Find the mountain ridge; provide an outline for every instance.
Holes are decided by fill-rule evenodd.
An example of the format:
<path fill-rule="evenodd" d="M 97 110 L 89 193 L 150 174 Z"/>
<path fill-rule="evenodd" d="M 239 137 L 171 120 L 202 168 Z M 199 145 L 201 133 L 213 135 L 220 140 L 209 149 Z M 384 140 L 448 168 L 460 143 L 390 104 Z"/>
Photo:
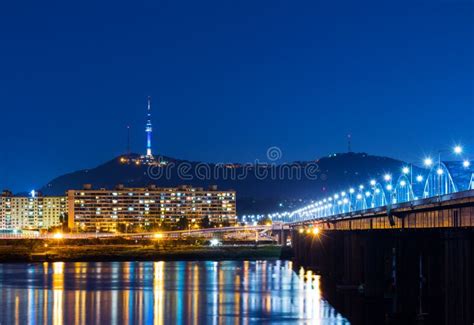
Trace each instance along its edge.
<path fill-rule="evenodd" d="M 92 184 L 94 188 L 102 188 L 111 189 L 120 183 L 126 187 L 142 187 L 152 185 L 163 187 L 173 187 L 183 185 L 206 188 L 212 185 L 217 185 L 218 189 L 227 190 L 232 189 L 237 191 L 237 199 L 239 214 L 266 211 L 289 207 L 303 201 L 315 199 L 358 184 L 366 184 L 370 178 L 379 178 L 385 173 L 399 174 L 400 170 L 406 163 L 396 159 L 364 153 L 340 153 L 309 161 L 297 161 L 289 163 L 267 163 L 253 164 L 231 163 L 223 164 L 184 160 L 164 156 L 159 159 L 168 163 L 158 166 L 130 163 L 131 159 L 137 159 L 140 155 L 119 156 L 95 167 L 64 174 L 53 179 L 39 190 L 46 195 L 63 195 L 67 189 L 81 189 L 84 184 Z M 122 161 L 124 157 L 130 159 L 127 164 Z"/>

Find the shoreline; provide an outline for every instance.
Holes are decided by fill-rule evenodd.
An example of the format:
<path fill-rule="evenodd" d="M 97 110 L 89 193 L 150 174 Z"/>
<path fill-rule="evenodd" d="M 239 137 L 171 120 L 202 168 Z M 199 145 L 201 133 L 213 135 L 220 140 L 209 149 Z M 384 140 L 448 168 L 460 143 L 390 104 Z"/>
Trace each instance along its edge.
<path fill-rule="evenodd" d="M 0 245 L 0 263 L 30 263 L 53 262 L 115 262 L 148 261 L 194 261 L 212 260 L 216 261 L 229 260 L 261 260 L 288 259 L 290 256 L 290 249 L 277 245 L 245 246 L 220 246 L 216 247 L 202 246 L 193 246 L 189 245 L 176 247 L 149 245 L 107 245 L 56 245 L 52 247 L 38 248 L 29 249 L 29 247 L 13 245 Z"/>

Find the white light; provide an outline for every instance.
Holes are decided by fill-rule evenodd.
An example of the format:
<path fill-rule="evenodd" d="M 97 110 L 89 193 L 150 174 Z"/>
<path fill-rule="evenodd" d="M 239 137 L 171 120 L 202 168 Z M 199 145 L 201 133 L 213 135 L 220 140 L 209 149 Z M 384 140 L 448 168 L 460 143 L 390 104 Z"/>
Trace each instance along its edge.
<path fill-rule="evenodd" d="M 389 174 L 385 174 L 384 177 L 385 182 L 386 181 L 390 181 L 391 179 L 391 175 Z"/>
<path fill-rule="evenodd" d="M 364 189 L 364 185 L 359 185 L 359 189 L 362 190 Z"/>
<path fill-rule="evenodd" d="M 341 197 L 345 197 L 346 196 L 346 192 L 342 191 L 344 192 L 341 192 Z"/>
<path fill-rule="evenodd" d="M 408 167 L 403 167 L 402 170 L 403 174 L 408 174 L 410 170 Z"/>
<path fill-rule="evenodd" d="M 464 160 L 463 163 L 463 167 L 468 168 L 470 166 L 470 162 L 468 160 Z"/>
<path fill-rule="evenodd" d="M 352 188 L 349 189 L 350 194 L 352 194 L 356 191 Z"/>
<path fill-rule="evenodd" d="M 359 200 L 362 199 L 362 195 L 361 194 L 357 194 L 356 198 Z M 370 193 L 369 194 L 370 196 Z"/>
<path fill-rule="evenodd" d="M 371 193 L 368 191 L 366 192 L 365 193 L 366 197 L 370 197 Z"/>
<path fill-rule="evenodd" d="M 391 184 L 388 184 L 386 187 L 387 190 L 390 191 L 391 191 L 393 187 L 392 186 Z"/>
<path fill-rule="evenodd" d="M 400 181 L 400 185 L 401 187 L 405 187 L 406 186 L 406 182 L 407 181 L 404 180 Z"/>
<path fill-rule="evenodd" d="M 432 159 L 428 157 L 429 158 L 425 158 L 424 161 L 424 165 L 429 167 L 433 164 L 433 160 Z"/>
<path fill-rule="evenodd" d="M 344 198 L 343 201 L 344 204 L 347 204 L 348 203 L 348 199 L 346 198 Z"/>
<path fill-rule="evenodd" d="M 370 183 L 371 186 L 375 186 L 376 185 L 376 181 L 375 180 L 371 180 Z"/>
<path fill-rule="evenodd" d="M 214 238 L 215 239 L 211 239 L 210 241 L 210 245 L 213 246 L 217 246 L 219 244 L 219 240 Z"/>
<path fill-rule="evenodd" d="M 339 195 L 337 194 L 336 195 L 335 193 L 334 198 L 336 201 L 339 197 Z"/>
<path fill-rule="evenodd" d="M 34 197 L 35 199 L 36 194 L 35 190 L 32 190 L 30 193 L 33 199 Z"/>
<path fill-rule="evenodd" d="M 375 190 L 376 193 L 380 193 L 380 189 L 378 188 L 376 189 Z"/>
<path fill-rule="evenodd" d="M 457 145 L 456 145 L 453 150 L 455 154 L 461 154 L 463 150 L 463 148 L 461 146 Z"/>
<path fill-rule="evenodd" d="M 423 176 L 419 175 L 416 177 L 417 182 L 422 182 L 423 180 Z"/>
<path fill-rule="evenodd" d="M 443 174 L 443 170 L 440 168 L 438 169 L 436 170 L 438 171 L 436 171 L 438 175 L 442 175 Z"/>

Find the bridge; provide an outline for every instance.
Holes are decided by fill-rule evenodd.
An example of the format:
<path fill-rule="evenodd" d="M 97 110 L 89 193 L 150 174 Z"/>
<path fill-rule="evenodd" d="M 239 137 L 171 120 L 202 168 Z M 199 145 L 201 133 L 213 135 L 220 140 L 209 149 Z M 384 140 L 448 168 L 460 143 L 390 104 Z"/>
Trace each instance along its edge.
<path fill-rule="evenodd" d="M 356 212 L 361 213 L 366 210 L 386 207 L 390 209 L 392 205 L 409 202 L 414 205 L 421 204 L 423 199 L 435 198 L 440 200 L 447 195 L 474 190 L 474 170 L 469 160 L 445 162 L 440 160 L 434 165 L 432 158 L 426 158 L 424 162 L 426 169 L 422 172 L 415 175 L 413 166 L 400 166 L 399 175 L 385 174 L 382 179 L 371 179 L 365 184 L 347 188 L 293 211 L 279 212 L 267 215 L 273 220 L 290 223 L 297 223 L 308 220 L 313 220 L 335 216 L 345 215 Z"/>
<path fill-rule="evenodd" d="M 289 229 L 287 225 L 279 224 L 273 224 L 271 225 L 251 225 L 228 227 L 224 227 L 197 229 L 151 232 L 127 233 L 46 233 L 42 234 L 38 232 L 22 232 L 0 233 L 0 239 L 37 239 L 50 240 L 73 239 L 104 238 L 115 238 L 119 237 L 137 239 L 174 239 L 186 237 L 197 237 L 212 238 L 219 234 L 250 234 L 258 240 L 260 238 L 270 238 L 265 234 Z"/>
<path fill-rule="evenodd" d="M 355 323 L 384 323 L 388 319 L 395 322 L 413 323 L 472 324 L 474 320 L 474 282 L 472 278 L 474 270 L 474 174 L 469 161 L 444 163 L 439 160 L 435 165 L 431 159 L 426 159 L 426 165 L 430 167 L 425 174 L 411 175 L 411 167 L 401 165 L 401 174 L 395 177 L 387 173 L 380 181 L 375 180 L 334 194 L 297 210 L 273 215 L 274 220 L 284 220 L 290 227 L 295 264 L 316 271 L 339 292 L 356 292 L 346 296 L 358 296 L 355 301 L 349 303 L 349 299 L 336 299 L 342 295 L 335 292 L 329 302 Z M 382 302 L 377 308 L 383 308 L 386 319 L 374 319 L 366 303 L 356 306 L 359 299 Z"/>

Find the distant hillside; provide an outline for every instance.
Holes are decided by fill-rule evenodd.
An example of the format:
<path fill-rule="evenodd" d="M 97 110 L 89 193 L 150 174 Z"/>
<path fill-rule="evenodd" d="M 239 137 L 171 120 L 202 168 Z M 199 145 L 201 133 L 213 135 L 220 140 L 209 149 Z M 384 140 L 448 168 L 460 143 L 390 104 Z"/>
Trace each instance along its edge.
<path fill-rule="evenodd" d="M 54 179 L 40 190 L 46 195 L 63 195 L 67 189 L 80 189 L 85 184 L 90 183 L 95 188 L 113 188 L 118 184 L 122 184 L 127 187 L 141 187 L 153 184 L 164 187 L 170 187 L 180 185 L 189 185 L 206 188 L 211 185 L 216 185 L 221 189 L 233 189 L 237 191 L 238 205 L 238 214 L 268 212 L 297 205 L 304 200 L 316 199 L 322 196 L 345 189 L 349 186 L 367 182 L 371 178 L 378 178 L 386 172 L 398 174 L 405 162 L 385 157 L 373 156 L 362 153 L 344 153 L 322 158 L 318 160 L 276 165 L 249 165 L 235 164 L 219 165 L 188 161 L 165 157 L 161 158 L 168 164 L 162 167 L 150 167 L 142 164 L 122 163 L 119 157 L 91 169 L 82 170 L 60 176 Z"/>

